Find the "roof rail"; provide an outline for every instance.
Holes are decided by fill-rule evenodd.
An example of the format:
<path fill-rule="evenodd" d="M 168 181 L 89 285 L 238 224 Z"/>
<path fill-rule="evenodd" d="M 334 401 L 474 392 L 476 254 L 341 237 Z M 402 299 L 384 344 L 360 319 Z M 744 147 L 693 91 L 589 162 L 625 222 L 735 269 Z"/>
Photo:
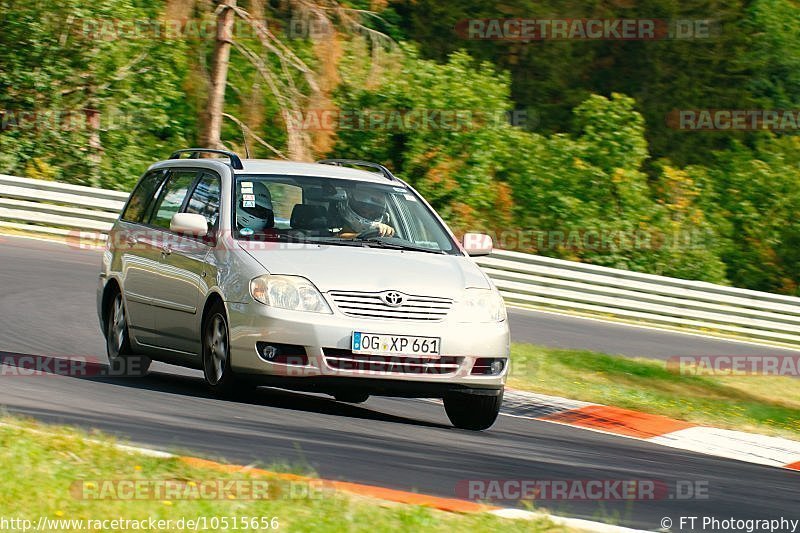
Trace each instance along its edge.
<path fill-rule="evenodd" d="M 200 148 L 192 148 L 179 150 L 172 153 L 169 159 L 180 159 L 182 154 L 187 153 L 191 154 L 188 159 L 198 159 L 200 153 L 211 153 L 224 155 L 229 158 L 231 167 L 236 170 L 243 170 L 244 168 L 243 164 L 239 156 L 235 153 L 231 151 L 214 149 Z"/>
<path fill-rule="evenodd" d="M 396 177 L 395 177 L 389 169 L 384 166 L 377 163 L 360 160 L 346 159 L 327 159 L 316 161 L 316 163 L 338 166 L 349 166 L 356 167 L 358 166 L 372 168 L 381 172 L 387 179 L 395 181 L 401 181 Z"/>

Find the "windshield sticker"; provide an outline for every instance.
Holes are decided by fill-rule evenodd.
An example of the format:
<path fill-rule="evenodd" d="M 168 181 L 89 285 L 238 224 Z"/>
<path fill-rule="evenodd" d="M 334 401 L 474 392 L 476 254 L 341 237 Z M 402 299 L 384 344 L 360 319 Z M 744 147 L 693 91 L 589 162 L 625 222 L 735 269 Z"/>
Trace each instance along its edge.
<path fill-rule="evenodd" d="M 406 191 L 408 190 L 402 187 L 393 187 L 393 190 L 397 192 L 404 193 L 408 192 Z"/>
<path fill-rule="evenodd" d="M 251 236 L 254 234 L 254 230 L 250 228 L 246 227 L 239 230 L 239 234 L 242 236 Z"/>
<path fill-rule="evenodd" d="M 255 207 L 255 201 L 249 200 L 244 200 L 242 203 L 242 207 L 247 208 L 251 208 Z"/>
<path fill-rule="evenodd" d="M 255 195 L 253 194 L 243 194 L 242 199 L 246 201 L 255 201 Z"/>
<path fill-rule="evenodd" d="M 404 194 L 404 198 L 408 201 L 417 202 L 416 197 L 410 194 Z"/>
<path fill-rule="evenodd" d="M 253 186 L 253 182 L 241 182 L 241 188 L 252 188 Z"/>

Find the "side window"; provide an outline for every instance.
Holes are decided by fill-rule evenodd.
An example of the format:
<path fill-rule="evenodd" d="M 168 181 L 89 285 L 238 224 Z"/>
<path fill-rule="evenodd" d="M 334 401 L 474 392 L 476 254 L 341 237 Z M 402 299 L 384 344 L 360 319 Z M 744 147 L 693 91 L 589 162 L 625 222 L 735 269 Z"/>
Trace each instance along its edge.
<path fill-rule="evenodd" d="M 176 171 L 171 173 L 167 182 L 162 189 L 154 209 L 151 217 L 150 224 L 162 228 L 169 229 L 171 220 L 174 215 L 180 211 L 187 194 L 197 175 L 197 171 Z"/>
<path fill-rule="evenodd" d="M 210 232 L 215 228 L 219 217 L 220 199 L 220 181 L 218 176 L 209 174 L 204 174 L 198 183 L 194 190 L 186 208 L 187 213 L 201 214 L 206 218 Z"/>
<path fill-rule="evenodd" d="M 143 222 L 149 205 L 153 202 L 156 193 L 166 173 L 162 170 L 155 170 L 146 174 L 132 193 L 126 208 L 122 215 L 122 220 L 133 222 Z"/>

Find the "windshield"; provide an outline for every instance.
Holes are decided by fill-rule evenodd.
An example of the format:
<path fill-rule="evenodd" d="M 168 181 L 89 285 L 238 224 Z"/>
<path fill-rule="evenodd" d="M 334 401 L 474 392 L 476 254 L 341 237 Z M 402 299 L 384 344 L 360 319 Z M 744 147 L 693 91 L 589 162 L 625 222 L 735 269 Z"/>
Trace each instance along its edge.
<path fill-rule="evenodd" d="M 321 243 L 348 246 L 371 246 L 439 253 L 460 254 L 457 247 L 442 225 L 413 192 L 401 184 L 386 184 L 316 177 L 255 175 L 251 176 L 237 176 L 235 184 L 234 234 L 240 239 L 279 240 L 293 242 Z"/>

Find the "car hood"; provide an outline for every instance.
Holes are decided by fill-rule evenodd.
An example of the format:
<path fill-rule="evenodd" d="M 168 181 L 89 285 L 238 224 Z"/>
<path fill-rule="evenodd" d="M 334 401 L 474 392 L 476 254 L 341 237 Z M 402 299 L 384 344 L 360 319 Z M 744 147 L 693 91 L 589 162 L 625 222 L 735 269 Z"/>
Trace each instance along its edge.
<path fill-rule="evenodd" d="M 387 249 L 299 244 L 282 244 L 280 249 L 254 250 L 245 250 L 271 274 L 297 275 L 309 279 L 322 292 L 333 290 L 368 292 L 395 290 L 408 294 L 455 298 L 466 288 L 490 288 L 489 282 L 477 265 L 469 257 Z"/>

